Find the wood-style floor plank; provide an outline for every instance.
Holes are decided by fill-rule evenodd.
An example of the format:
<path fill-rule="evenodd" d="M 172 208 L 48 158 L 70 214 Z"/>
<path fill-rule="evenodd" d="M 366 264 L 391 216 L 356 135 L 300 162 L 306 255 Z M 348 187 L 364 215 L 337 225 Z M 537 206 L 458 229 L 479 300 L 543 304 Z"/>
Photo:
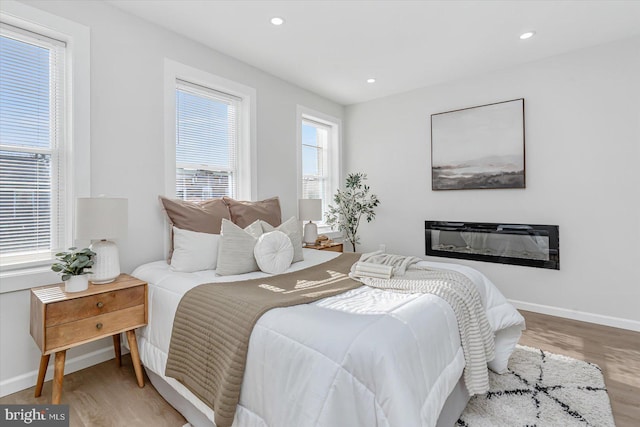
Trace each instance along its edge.
<path fill-rule="evenodd" d="M 597 364 L 602 370 L 612 406 L 616 427 L 640 427 L 640 333 L 631 331 L 535 313 L 520 310 L 521 314 L 526 318 L 527 330 L 523 332 L 520 344 L 541 349 Z"/>
<path fill-rule="evenodd" d="M 640 333 L 529 312 L 521 311 L 527 322 L 527 329 L 520 340 L 521 344 L 595 363 L 601 367 L 608 390 L 617 427 L 636 427 L 640 425 Z M 130 426 L 135 427 L 158 426 L 181 427 L 187 421 L 159 395 L 145 376 L 145 388 L 138 388 L 130 356 L 122 357 L 122 367 L 118 368 L 114 359 L 64 376 L 62 403 L 70 404 L 70 427 Z M 41 398 L 34 398 L 35 386 L 0 399 L 0 404 L 46 404 L 50 402 L 52 382 L 48 381 L 44 385 Z"/>
<path fill-rule="evenodd" d="M 70 404 L 70 427 L 140 427 L 155 426 L 180 427 L 187 423 L 185 419 L 159 395 L 144 374 L 145 387 L 139 388 L 130 355 L 122 356 L 122 366 L 118 367 L 115 359 L 64 376 L 61 404 Z M 34 397 L 34 387 L 0 398 L 0 404 L 47 404 L 51 403 L 52 381 L 46 381 L 44 385 L 41 397 Z"/>

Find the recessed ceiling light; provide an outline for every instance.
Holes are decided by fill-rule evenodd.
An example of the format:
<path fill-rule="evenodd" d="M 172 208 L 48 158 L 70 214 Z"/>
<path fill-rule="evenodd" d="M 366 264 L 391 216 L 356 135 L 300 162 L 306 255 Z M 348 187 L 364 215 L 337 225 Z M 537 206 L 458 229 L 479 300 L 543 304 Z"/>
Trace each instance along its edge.
<path fill-rule="evenodd" d="M 279 17 L 273 17 L 270 21 L 273 25 L 278 26 L 282 25 L 285 22 L 283 18 Z"/>
<path fill-rule="evenodd" d="M 376 79 L 374 78 L 369 78 L 365 81 L 368 83 L 375 83 L 376 81 Z"/>
<path fill-rule="evenodd" d="M 534 31 L 529 31 L 520 35 L 520 39 L 524 40 L 532 37 L 536 34 L 535 33 Z"/>

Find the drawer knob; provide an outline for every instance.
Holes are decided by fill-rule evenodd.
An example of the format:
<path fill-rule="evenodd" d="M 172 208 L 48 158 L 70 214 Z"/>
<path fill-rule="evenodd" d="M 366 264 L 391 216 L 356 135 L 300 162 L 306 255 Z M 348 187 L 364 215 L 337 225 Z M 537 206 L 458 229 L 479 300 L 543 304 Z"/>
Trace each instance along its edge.
<path fill-rule="evenodd" d="M 95 305 L 99 308 L 102 308 L 104 306 L 103 302 L 99 302 Z"/>
<path fill-rule="evenodd" d="M 96 326 L 97 329 L 101 329 L 103 325 L 102 323 L 97 323 Z"/>

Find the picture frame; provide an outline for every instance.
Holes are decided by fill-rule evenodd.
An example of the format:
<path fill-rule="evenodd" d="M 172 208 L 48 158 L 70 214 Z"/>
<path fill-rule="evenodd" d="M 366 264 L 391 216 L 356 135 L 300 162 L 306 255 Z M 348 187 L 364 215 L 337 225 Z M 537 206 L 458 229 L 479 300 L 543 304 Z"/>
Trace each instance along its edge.
<path fill-rule="evenodd" d="M 431 114 L 431 150 L 432 190 L 503 189 L 526 189 L 525 158 L 524 98 L 511 100 L 439 113 Z"/>

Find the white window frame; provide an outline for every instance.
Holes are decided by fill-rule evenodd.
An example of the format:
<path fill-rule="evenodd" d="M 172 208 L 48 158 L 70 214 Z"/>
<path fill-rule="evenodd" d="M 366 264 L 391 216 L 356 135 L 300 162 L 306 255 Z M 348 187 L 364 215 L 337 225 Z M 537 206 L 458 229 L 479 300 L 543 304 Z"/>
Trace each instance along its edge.
<path fill-rule="evenodd" d="M 66 168 L 66 207 L 67 213 L 64 226 L 64 246 L 68 247 L 73 245 L 74 201 L 77 197 L 86 197 L 90 195 L 90 31 L 88 27 L 30 6 L 11 0 L 5 0 L 0 11 L 0 20 L 4 23 L 66 43 L 65 60 L 65 109 L 63 113 L 65 124 L 66 135 L 64 152 Z M 12 292 L 36 286 L 59 282 L 59 276 L 50 270 L 51 259 L 23 268 L 1 268 L 0 273 L 0 293 Z"/>
<path fill-rule="evenodd" d="M 0 145 L 0 149 L 16 153 L 29 154 L 37 154 L 48 156 L 50 160 L 50 186 L 51 204 L 49 214 L 49 225 L 50 241 L 47 249 L 27 250 L 20 254 L 12 253 L 5 255 L 0 252 L 0 266 L 4 271 L 17 270 L 34 267 L 51 262 L 52 254 L 68 247 L 69 240 L 69 231 L 67 226 L 68 206 L 65 189 L 69 186 L 66 177 L 67 173 L 66 163 L 67 159 L 66 150 L 66 113 L 65 74 L 67 70 L 65 61 L 66 51 L 66 45 L 63 41 L 45 36 L 40 32 L 35 32 L 0 21 L 0 36 L 15 40 L 25 46 L 36 46 L 48 52 L 50 73 L 48 82 L 49 102 L 49 123 L 50 139 L 47 147 L 39 147 L 12 144 Z"/>
<path fill-rule="evenodd" d="M 296 113 L 297 139 L 297 192 L 299 200 L 302 196 L 302 126 L 304 119 L 330 127 L 330 134 L 326 156 L 328 175 L 327 184 L 329 189 L 327 204 L 332 204 L 335 193 L 342 181 L 342 120 L 338 118 L 298 104 Z M 317 223 L 318 227 L 318 233 L 328 235 L 331 237 L 338 237 L 340 233 L 334 232 L 325 222 L 323 211 L 323 220 Z"/>
<path fill-rule="evenodd" d="M 182 80 L 235 96 L 241 99 L 237 160 L 238 164 L 237 184 L 238 198 L 248 200 L 257 194 L 256 149 L 256 90 L 250 87 L 175 61 L 165 58 L 164 88 L 165 160 L 165 197 L 175 198 L 176 162 L 175 146 L 176 142 L 176 80 Z"/>

